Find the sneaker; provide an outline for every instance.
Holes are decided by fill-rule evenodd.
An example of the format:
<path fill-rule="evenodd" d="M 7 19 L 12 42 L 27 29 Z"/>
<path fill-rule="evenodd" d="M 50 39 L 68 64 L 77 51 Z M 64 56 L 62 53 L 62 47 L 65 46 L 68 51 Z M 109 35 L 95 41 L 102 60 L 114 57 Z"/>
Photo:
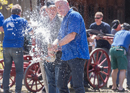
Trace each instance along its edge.
<path fill-rule="evenodd" d="M 111 89 L 113 85 L 109 85 L 109 89 Z M 117 86 L 118 88 L 118 83 Z"/>
<path fill-rule="evenodd" d="M 116 93 L 117 92 L 125 92 L 125 91 L 124 87 L 122 90 L 117 89 Z"/>

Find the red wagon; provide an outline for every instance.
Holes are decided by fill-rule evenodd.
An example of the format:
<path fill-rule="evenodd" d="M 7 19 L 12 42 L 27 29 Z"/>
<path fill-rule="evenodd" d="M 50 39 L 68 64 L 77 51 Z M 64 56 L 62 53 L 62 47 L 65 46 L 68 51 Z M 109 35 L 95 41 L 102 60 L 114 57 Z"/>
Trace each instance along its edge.
<path fill-rule="evenodd" d="M 109 57 L 105 50 L 99 48 L 94 50 L 90 53 L 90 58 L 87 62 L 86 60 L 85 67 L 85 69 L 87 73 L 87 79 L 92 87 L 95 89 L 98 89 L 104 87 L 107 82 L 108 81 L 111 70 L 111 66 Z M 41 90 L 44 86 L 44 81 L 40 79 L 39 78 L 40 74 L 41 75 L 40 65 L 39 67 L 39 62 L 31 63 L 32 58 L 33 57 L 25 55 L 27 56 L 24 56 L 24 60 L 28 61 L 26 62 L 24 62 L 24 83 L 27 89 L 32 92 L 37 92 Z M 9 86 L 12 87 L 15 83 L 15 74 L 16 76 L 15 70 L 15 66 L 13 62 L 11 71 L 10 76 L 10 82 Z M 3 69 L 0 69 L 0 81 L 2 85 L 3 76 L 4 66 L 4 61 L 2 60 L 0 60 L 0 64 L 2 65 Z M 106 66 L 101 65 L 105 62 L 107 62 L 108 65 Z M 103 84 L 100 84 L 99 79 L 101 79 L 102 83 Z M 105 76 L 105 78 L 102 77 L 102 74 L 106 75 Z M 105 59 L 101 60 L 104 55 L 105 57 Z M 104 72 L 104 69 L 107 69 L 107 72 Z M 96 57 L 93 56 L 96 54 Z"/>
<path fill-rule="evenodd" d="M 23 65 L 24 69 L 24 82 L 26 87 L 29 91 L 34 92 L 40 91 L 43 87 L 44 85 L 43 86 L 43 81 L 39 79 L 40 74 L 41 76 L 41 71 L 39 66 L 39 62 L 35 63 L 31 63 L 32 57 L 27 55 L 24 55 L 24 60 L 26 60 L 26 62 L 24 62 L 24 67 Z M 15 79 L 16 75 L 15 70 L 15 65 L 13 61 L 12 66 L 12 68 L 10 74 L 10 81 L 9 79 L 10 83 L 9 86 L 12 87 L 15 83 Z M 3 75 L 4 67 L 4 63 L 3 59 L 1 60 L 0 61 L 1 68 L 0 71 L 0 77 L 1 89 L 3 86 L 2 87 Z"/>

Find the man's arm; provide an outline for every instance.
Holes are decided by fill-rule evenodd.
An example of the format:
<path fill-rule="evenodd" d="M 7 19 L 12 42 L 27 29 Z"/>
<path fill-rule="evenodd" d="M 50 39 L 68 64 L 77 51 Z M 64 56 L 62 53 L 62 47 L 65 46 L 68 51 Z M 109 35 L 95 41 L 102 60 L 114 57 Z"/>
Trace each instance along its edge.
<path fill-rule="evenodd" d="M 94 42 L 94 39 L 96 39 L 96 35 L 92 35 L 89 37 L 87 37 L 88 42 Z"/>
<path fill-rule="evenodd" d="M 48 49 L 51 51 L 54 50 L 52 51 L 57 51 L 57 48 L 67 44 L 73 40 L 75 39 L 76 33 L 77 32 L 73 32 L 67 35 L 62 39 L 60 40 L 56 39 L 53 43 L 52 46 L 53 44 L 53 48 Z M 58 47 L 58 45 L 59 45 L 59 46 Z"/>
<path fill-rule="evenodd" d="M 0 28 L 1 33 L 2 32 L 4 31 L 2 25 Z"/>
<path fill-rule="evenodd" d="M 75 39 L 76 33 L 77 32 L 73 32 L 67 35 L 62 39 L 60 41 L 57 39 L 54 41 L 51 48 L 48 48 L 48 51 L 58 51 L 58 48 L 69 43 L 70 42 Z M 52 54 L 48 52 L 48 55 L 55 55 L 53 54 Z"/>
<path fill-rule="evenodd" d="M 103 36 L 103 39 L 106 40 L 111 44 L 113 43 L 113 39 L 112 39 L 107 36 Z"/>
<path fill-rule="evenodd" d="M 67 44 L 73 40 L 75 39 L 76 33 L 77 32 L 73 32 L 67 35 L 57 43 L 59 43 L 59 46 L 62 46 Z"/>
<path fill-rule="evenodd" d="M 0 11 L 0 31 L 3 32 L 4 31 L 2 25 L 3 27 L 4 17 Z"/>

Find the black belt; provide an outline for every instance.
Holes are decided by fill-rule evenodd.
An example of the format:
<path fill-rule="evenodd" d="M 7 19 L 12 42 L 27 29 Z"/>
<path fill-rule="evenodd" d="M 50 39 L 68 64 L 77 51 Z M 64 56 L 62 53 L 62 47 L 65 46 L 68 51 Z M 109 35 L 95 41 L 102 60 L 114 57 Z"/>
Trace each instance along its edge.
<path fill-rule="evenodd" d="M 111 47 L 116 47 L 126 49 L 122 46 L 113 46 Z"/>

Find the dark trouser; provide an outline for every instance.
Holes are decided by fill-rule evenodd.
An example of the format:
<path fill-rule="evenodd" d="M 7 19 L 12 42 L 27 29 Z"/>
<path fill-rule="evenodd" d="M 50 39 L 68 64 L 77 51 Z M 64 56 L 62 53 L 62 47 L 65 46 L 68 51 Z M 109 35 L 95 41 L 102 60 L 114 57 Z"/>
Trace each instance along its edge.
<path fill-rule="evenodd" d="M 56 57 L 57 57 L 55 61 L 56 62 L 45 62 L 44 66 L 45 68 L 47 78 L 48 84 L 48 92 L 51 93 L 59 93 L 59 89 L 57 87 L 58 74 L 59 70 L 59 64 L 62 53 L 61 51 L 58 51 Z"/>
<path fill-rule="evenodd" d="M 88 82 L 89 82 L 87 78 L 87 72 L 86 71 L 87 67 L 87 63 L 86 63 L 84 67 L 85 67 L 84 70 L 84 87 L 88 86 Z M 85 61 L 87 62 L 89 61 Z"/>
<path fill-rule="evenodd" d="M 5 67 L 4 66 L 3 81 L 3 85 L 4 91 L 9 90 L 9 85 L 10 71 L 12 66 L 12 62 L 13 60 L 15 64 L 16 76 L 16 80 L 15 78 L 16 82 L 16 87 L 15 91 L 17 92 L 21 92 L 22 85 L 23 73 L 23 49 L 21 48 L 3 48 L 4 63 Z"/>
<path fill-rule="evenodd" d="M 61 61 L 61 64 L 59 69 L 58 84 L 59 85 L 57 85 L 60 91 L 60 93 L 69 93 L 68 87 L 67 87 L 70 76 L 71 73 L 72 77 L 73 87 L 74 88 L 76 93 L 85 93 L 84 86 L 84 81 L 83 83 L 84 79 L 84 65 L 85 61 L 84 59 L 76 58 L 74 59 L 73 59 L 66 61 Z"/>

